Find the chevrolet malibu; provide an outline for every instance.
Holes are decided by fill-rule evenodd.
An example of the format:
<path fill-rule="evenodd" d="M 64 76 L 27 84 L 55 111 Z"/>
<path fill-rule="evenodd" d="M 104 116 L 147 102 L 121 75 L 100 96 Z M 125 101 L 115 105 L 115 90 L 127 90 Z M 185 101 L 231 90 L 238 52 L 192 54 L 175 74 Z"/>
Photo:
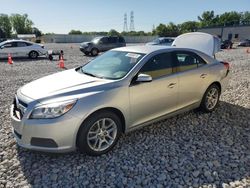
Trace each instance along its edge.
<path fill-rule="evenodd" d="M 220 95 L 225 88 L 228 79 L 229 63 L 217 61 L 203 46 L 210 48 L 210 44 L 202 46 L 199 39 L 197 43 L 201 51 L 184 47 L 178 47 L 179 42 L 175 42 L 175 47 L 155 46 L 133 46 L 114 49 L 107 52 L 86 64 L 77 68 L 53 74 L 29 83 L 18 90 L 11 108 L 11 114 L 14 134 L 18 144 L 24 148 L 49 152 L 65 152 L 77 149 L 89 155 L 101 155 L 111 150 L 117 142 L 121 134 L 149 124 L 155 121 L 169 117 L 193 109 L 198 108 L 205 112 L 211 112 L 217 107 Z M 185 41 L 182 37 L 180 44 Z M 192 45 L 196 42 L 192 39 Z"/>

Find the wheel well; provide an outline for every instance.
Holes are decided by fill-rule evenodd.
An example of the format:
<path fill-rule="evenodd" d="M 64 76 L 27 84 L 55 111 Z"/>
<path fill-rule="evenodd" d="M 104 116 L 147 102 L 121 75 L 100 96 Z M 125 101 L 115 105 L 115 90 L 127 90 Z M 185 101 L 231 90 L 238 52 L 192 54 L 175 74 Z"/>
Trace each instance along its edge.
<path fill-rule="evenodd" d="M 215 82 L 213 82 L 209 87 L 214 84 L 218 86 L 220 90 L 221 93 L 221 88 L 222 90 L 221 85 L 218 81 Z"/>
<path fill-rule="evenodd" d="M 119 110 L 115 108 L 111 107 L 106 107 L 108 108 L 103 108 L 96 111 L 90 114 L 82 123 L 78 130 L 76 140 L 76 146 L 78 145 L 77 141 L 78 135 L 83 124 L 86 120 L 96 113 L 101 113 L 99 112 L 106 111 L 111 112 L 115 114 L 120 118 L 122 125 L 122 132 L 125 133 L 125 119 L 123 113 Z"/>

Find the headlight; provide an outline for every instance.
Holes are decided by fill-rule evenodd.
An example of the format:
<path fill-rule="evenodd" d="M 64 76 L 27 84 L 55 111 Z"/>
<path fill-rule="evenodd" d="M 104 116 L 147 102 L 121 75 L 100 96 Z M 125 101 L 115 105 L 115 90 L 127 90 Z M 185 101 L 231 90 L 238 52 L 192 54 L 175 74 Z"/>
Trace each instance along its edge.
<path fill-rule="evenodd" d="M 76 100 L 71 100 L 69 101 L 65 101 L 52 103 L 44 105 L 39 106 L 34 109 L 31 114 L 29 118 L 32 119 L 42 119 L 55 118 L 60 116 L 64 114 L 69 111 L 73 107 L 76 102 Z"/>

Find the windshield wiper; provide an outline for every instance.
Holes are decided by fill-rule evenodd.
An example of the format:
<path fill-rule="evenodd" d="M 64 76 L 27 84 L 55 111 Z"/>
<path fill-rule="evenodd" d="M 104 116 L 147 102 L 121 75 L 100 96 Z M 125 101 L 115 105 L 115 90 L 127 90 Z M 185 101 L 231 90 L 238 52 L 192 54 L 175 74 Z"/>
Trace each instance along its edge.
<path fill-rule="evenodd" d="M 87 72 L 86 72 L 81 69 L 81 72 L 85 74 L 90 76 L 99 78 L 103 79 L 103 77 L 97 75 Z"/>

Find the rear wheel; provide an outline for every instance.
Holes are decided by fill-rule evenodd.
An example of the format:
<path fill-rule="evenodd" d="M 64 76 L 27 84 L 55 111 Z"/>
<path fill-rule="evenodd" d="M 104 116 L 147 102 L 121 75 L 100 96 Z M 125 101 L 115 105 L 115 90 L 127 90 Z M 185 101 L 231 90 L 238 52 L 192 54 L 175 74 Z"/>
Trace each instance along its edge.
<path fill-rule="evenodd" d="M 80 152 L 95 156 L 101 155 L 108 152 L 109 151 L 114 147 L 118 140 L 121 134 L 121 130 L 122 124 L 121 126 L 121 121 L 117 115 L 111 112 L 105 111 L 97 113 L 96 113 L 90 116 L 82 125 L 79 131 L 77 140 L 77 144 L 80 151 Z"/>
<path fill-rule="evenodd" d="M 29 54 L 29 57 L 32 59 L 36 59 L 37 58 L 39 54 L 35 51 L 31 51 Z"/>
<path fill-rule="evenodd" d="M 217 106 L 219 102 L 220 94 L 220 89 L 216 84 L 212 84 L 206 91 L 203 97 L 200 107 L 201 110 L 205 112 L 212 112 Z"/>

